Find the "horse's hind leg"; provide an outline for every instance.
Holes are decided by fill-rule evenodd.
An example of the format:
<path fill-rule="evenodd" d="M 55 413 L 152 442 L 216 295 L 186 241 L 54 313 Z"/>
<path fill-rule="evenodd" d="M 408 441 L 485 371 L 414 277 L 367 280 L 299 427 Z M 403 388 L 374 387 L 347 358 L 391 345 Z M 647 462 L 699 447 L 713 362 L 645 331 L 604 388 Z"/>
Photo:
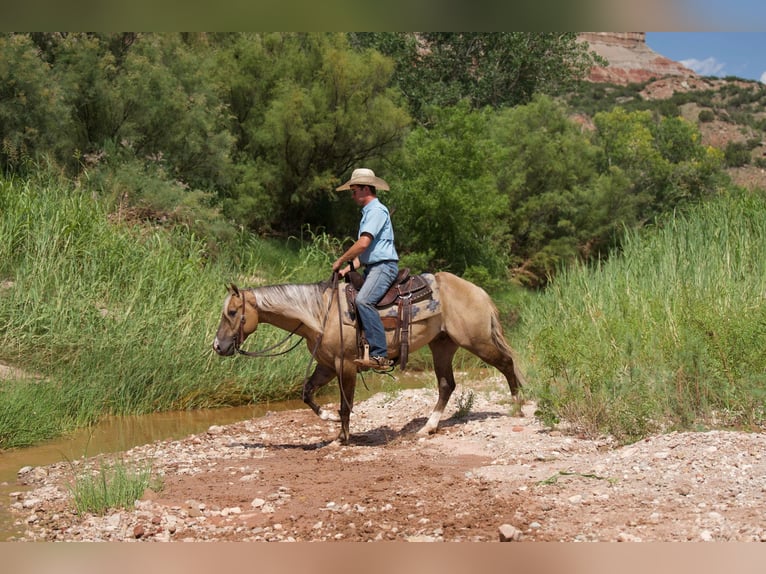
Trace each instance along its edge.
<path fill-rule="evenodd" d="M 452 365 L 452 360 L 458 347 L 447 335 L 442 334 L 429 344 L 433 356 L 434 368 L 437 379 L 438 391 L 438 400 L 424 427 L 418 431 L 418 434 L 430 434 L 436 432 L 443 412 L 456 386 Z"/>
<path fill-rule="evenodd" d="M 525 384 L 524 379 L 516 364 L 510 347 L 505 340 L 498 323 L 493 322 L 493 332 L 491 337 L 485 340 L 479 339 L 471 344 L 464 347 L 473 353 L 485 362 L 499 370 L 505 377 L 508 383 L 512 396 L 517 397 L 519 389 Z"/>
<path fill-rule="evenodd" d="M 322 420 L 340 421 L 339 416 L 323 409 L 314 401 L 315 392 L 332 380 L 336 373 L 331 369 L 318 364 L 310 377 L 303 382 L 302 399 Z"/>

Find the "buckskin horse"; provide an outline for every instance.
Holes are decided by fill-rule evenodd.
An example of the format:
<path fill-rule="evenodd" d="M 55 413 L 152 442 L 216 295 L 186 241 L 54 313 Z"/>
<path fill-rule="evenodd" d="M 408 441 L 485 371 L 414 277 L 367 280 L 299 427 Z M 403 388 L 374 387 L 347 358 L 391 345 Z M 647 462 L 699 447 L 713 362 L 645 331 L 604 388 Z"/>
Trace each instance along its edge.
<path fill-rule="evenodd" d="M 350 416 L 352 409 L 358 368 L 354 361 L 358 352 L 356 327 L 342 319 L 343 296 L 336 280 L 305 284 L 284 284 L 241 289 L 232 284 L 224 301 L 221 319 L 212 347 L 220 356 L 230 356 L 236 353 L 255 354 L 244 351 L 239 348 L 260 323 L 267 323 L 304 338 L 317 364 L 312 374 L 303 382 L 302 399 L 323 420 L 340 421 L 341 427 L 338 440 L 346 445 L 350 437 Z M 430 348 L 438 387 L 438 400 L 426 423 L 418 432 L 423 435 L 436 432 L 442 414 L 455 388 L 452 360 L 458 348 L 464 348 L 501 372 L 507 380 L 512 396 L 516 398 L 524 380 L 515 363 L 512 350 L 504 337 L 497 309 L 488 294 L 478 286 L 451 273 L 439 272 L 430 276 L 434 286 L 434 296 L 438 298 L 435 312 L 422 319 L 413 318 L 409 327 L 409 348 L 414 351 L 427 344 Z M 340 393 L 339 417 L 321 408 L 314 400 L 314 392 L 337 377 L 339 381 Z M 400 355 L 390 329 L 387 333 L 389 357 L 396 361 Z"/>

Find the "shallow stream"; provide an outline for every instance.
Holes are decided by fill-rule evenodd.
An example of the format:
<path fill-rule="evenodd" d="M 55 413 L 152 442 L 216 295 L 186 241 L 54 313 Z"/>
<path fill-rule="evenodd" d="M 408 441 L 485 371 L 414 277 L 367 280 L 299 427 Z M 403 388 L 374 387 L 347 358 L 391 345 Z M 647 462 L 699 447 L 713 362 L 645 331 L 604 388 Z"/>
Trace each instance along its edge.
<path fill-rule="evenodd" d="M 268 412 L 308 408 L 301 400 L 292 400 L 241 407 L 177 412 L 168 412 L 137 416 L 109 417 L 90 428 L 82 429 L 71 434 L 36 446 L 0 452 L 0 542 L 23 533 L 23 525 L 14 525 L 15 516 L 10 511 L 10 493 L 26 489 L 17 480 L 18 471 L 25 466 L 43 466 L 59 462 L 106 453 L 125 451 L 135 446 L 161 440 L 172 440 L 199 433 L 214 425 L 223 425 L 263 416 Z M 423 373 L 397 374 L 396 380 L 382 376 L 368 377 L 366 385 L 359 382 L 355 395 L 356 403 L 380 391 L 408 388 L 418 388 L 432 382 L 432 376 L 424 377 Z M 338 383 L 332 383 L 317 396 L 317 403 L 338 402 Z"/>

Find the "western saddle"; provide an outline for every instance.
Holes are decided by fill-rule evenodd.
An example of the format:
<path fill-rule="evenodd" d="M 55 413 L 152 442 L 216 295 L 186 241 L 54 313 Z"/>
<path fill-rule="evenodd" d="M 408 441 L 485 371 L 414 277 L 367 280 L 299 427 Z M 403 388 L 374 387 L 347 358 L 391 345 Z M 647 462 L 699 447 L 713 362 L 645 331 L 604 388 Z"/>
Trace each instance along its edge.
<path fill-rule="evenodd" d="M 410 327 L 412 316 L 412 303 L 424 300 L 431 296 L 432 290 L 427 280 L 422 275 L 411 275 L 408 267 L 400 270 L 395 280 L 376 306 L 380 311 L 397 303 L 397 315 L 393 317 L 382 317 L 384 329 L 395 330 L 394 343 L 399 345 L 398 363 L 401 370 L 405 370 L 408 358 Z M 345 290 L 349 308 L 356 317 L 356 297 L 364 282 L 364 278 L 359 272 L 352 270 L 345 275 L 347 284 Z M 369 354 L 369 349 L 362 326 L 357 316 L 356 325 L 358 356 L 367 358 Z"/>

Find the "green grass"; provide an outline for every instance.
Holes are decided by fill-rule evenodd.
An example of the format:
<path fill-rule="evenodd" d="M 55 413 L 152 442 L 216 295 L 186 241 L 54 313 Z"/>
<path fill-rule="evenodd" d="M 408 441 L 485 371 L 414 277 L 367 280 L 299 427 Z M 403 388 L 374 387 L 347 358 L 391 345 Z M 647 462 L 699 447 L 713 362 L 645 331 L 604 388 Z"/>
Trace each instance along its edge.
<path fill-rule="evenodd" d="M 608 433 L 628 442 L 662 430 L 708 428 L 714 426 L 751 428 L 763 425 L 766 394 L 766 260 L 766 202 L 762 196 L 737 194 L 721 197 L 663 221 L 657 228 L 629 234 L 622 254 L 597 267 L 571 269 L 559 275 L 544 294 L 529 301 L 523 310 L 524 325 L 516 334 L 516 343 L 528 366 L 532 394 L 537 397 L 541 416 L 552 425 L 563 420 L 592 435 Z"/>
<path fill-rule="evenodd" d="M 225 293 L 224 284 L 234 280 L 242 286 L 275 281 L 293 282 L 325 279 L 332 260 L 328 254 L 323 261 L 313 249 L 277 249 L 273 244 L 242 234 L 214 262 L 208 257 L 205 242 L 183 229 L 167 230 L 136 224 L 112 223 L 105 208 L 89 194 L 59 181 L 0 181 L 0 360 L 35 376 L 1 383 L 0 448 L 29 445 L 95 421 L 102 416 L 241 405 L 296 396 L 309 356 L 296 351 L 286 357 L 264 360 L 217 357 L 211 347 Z M 273 343 L 285 334 L 266 324 L 247 343 L 258 348 Z"/>
<path fill-rule="evenodd" d="M 267 283 L 325 280 L 341 242 L 315 233 L 283 243 L 267 242 L 242 232 L 211 256 L 204 239 L 183 228 L 169 229 L 118 221 L 90 193 L 58 180 L 27 180 L 0 180 L 0 360 L 28 374 L 0 382 L 0 449 L 30 445 L 98 421 L 103 416 L 241 405 L 297 397 L 309 357 L 304 348 L 282 357 L 261 360 L 219 357 L 210 349 L 228 281 L 247 287 Z M 600 266 L 572 268 L 559 273 L 544 293 L 512 288 L 492 293 L 529 383 L 524 395 L 538 401 L 539 416 L 550 424 L 564 423 L 591 435 L 607 433 L 627 442 L 661 431 L 718 427 L 757 428 L 763 425 L 766 390 L 766 200 L 759 194 L 731 193 L 678 214 L 624 239 L 624 251 Z M 278 341 L 285 333 L 265 324 L 247 344 L 255 349 Z M 454 361 L 457 372 L 481 366 L 479 359 L 460 351 Z M 430 368 L 430 354 L 413 353 L 412 367 Z"/>
<path fill-rule="evenodd" d="M 75 510 L 80 514 L 87 513 L 101 515 L 114 508 L 132 508 L 135 501 L 142 497 L 147 488 L 157 491 L 162 489 L 162 481 L 152 475 L 152 465 L 147 463 L 134 468 L 119 460 L 111 463 L 102 462 L 97 470 L 82 473 L 76 477 L 70 489 Z"/>

